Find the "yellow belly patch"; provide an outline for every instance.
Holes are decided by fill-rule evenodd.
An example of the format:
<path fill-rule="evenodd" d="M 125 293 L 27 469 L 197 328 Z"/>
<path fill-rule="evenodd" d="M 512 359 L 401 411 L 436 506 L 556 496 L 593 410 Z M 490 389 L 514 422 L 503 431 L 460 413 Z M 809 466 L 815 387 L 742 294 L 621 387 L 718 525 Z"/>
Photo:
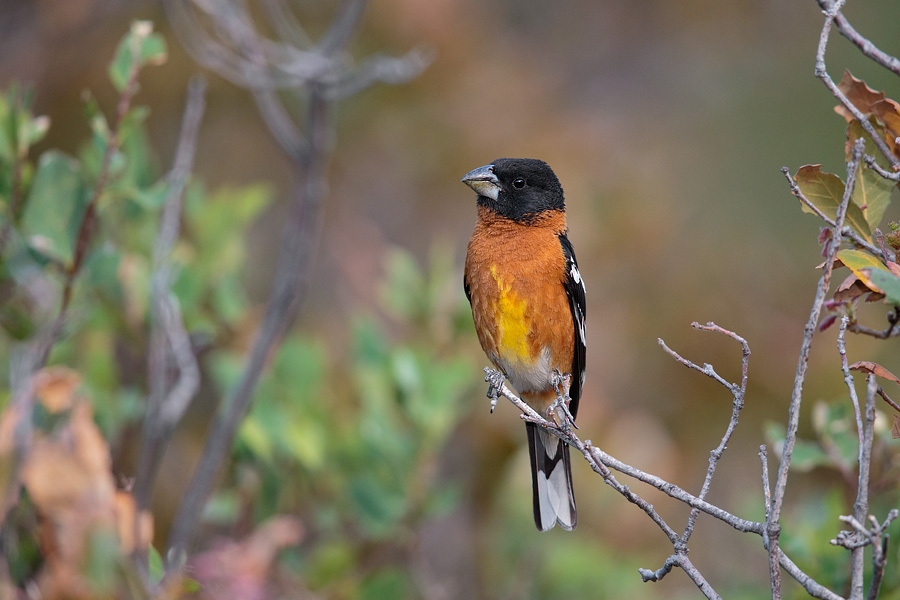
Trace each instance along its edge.
<path fill-rule="evenodd" d="M 528 339 L 530 331 L 530 319 L 525 316 L 527 304 L 511 289 L 511 285 L 499 276 L 496 265 L 492 265 L 491 273 L 499 288 L 499 296 L 494 308 L 498 332 L 497 345 L 501 358 L 507 360 L 516 359 L 524 363 L 531 363 L 535 360 L 532 355 Z"/>

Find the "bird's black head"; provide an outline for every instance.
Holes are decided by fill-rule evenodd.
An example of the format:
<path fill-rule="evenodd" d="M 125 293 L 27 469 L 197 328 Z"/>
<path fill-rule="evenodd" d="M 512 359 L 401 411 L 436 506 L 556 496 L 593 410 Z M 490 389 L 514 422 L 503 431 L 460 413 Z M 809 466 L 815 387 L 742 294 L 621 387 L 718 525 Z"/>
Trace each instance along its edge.
<path fill-rule="evenodd" d="M 547 211 L 564 211 L 565 207 L 563 191 L 557 177 L 548 164 L 538 159 L 500 158 L 485 166 L 472 171 L 461 179 L 478 193 L 478 204 L 486 207 L 516 222 L 528 223 Z"/>

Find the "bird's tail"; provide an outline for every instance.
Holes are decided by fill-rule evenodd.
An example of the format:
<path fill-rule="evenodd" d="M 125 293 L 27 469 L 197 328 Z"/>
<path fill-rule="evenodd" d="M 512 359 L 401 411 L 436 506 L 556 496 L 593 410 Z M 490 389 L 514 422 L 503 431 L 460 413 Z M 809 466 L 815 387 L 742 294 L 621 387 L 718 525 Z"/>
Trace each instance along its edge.
<path fill-rule="evenodd" d="M 564 530 L 573 530 L 577 523 L 577 517 L 572 484 L 569 448 L 562 440 L 533 423 L 526 423 L 532 474 L 534 519 L 538 530 L 547 531 L 558 523 Z"/>

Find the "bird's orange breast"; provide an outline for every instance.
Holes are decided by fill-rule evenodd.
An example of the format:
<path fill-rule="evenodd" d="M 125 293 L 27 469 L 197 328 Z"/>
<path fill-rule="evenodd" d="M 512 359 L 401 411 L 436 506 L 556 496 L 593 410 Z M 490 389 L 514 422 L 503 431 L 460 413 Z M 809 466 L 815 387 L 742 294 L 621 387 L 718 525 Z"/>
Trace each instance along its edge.
<path fill-rule="evenodd" d="M 504 372 L 519 392 L 544 391 L 550 387 L 550 374 L 554 368 L 561 373 L 570 372 L 574 351 L 574 330 L 569 302 L 564 287 L 566 274 L 565 259 L 557 234 L 565 231 L 565 215 L 560 211 L 549 213 L 544 219 L 524 225 L 499 216 L 484 208 L 479 208 L 479 219 L 468 247 L 465 272 L 475 324 L 480 343 L 491 361 Z"/>

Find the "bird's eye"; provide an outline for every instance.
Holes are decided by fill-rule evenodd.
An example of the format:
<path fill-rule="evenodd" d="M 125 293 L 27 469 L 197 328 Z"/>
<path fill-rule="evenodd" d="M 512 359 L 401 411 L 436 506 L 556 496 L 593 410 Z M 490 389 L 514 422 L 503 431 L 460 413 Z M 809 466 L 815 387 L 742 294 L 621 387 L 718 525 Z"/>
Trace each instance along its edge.
<path fill-rule="evenodd" d="M 524 188 L 526 184 L 526 183 L 525 179 L 520 177 L 521 178 L 516 178 L 513 182 L 513 186 L 518 189 Z"/>

